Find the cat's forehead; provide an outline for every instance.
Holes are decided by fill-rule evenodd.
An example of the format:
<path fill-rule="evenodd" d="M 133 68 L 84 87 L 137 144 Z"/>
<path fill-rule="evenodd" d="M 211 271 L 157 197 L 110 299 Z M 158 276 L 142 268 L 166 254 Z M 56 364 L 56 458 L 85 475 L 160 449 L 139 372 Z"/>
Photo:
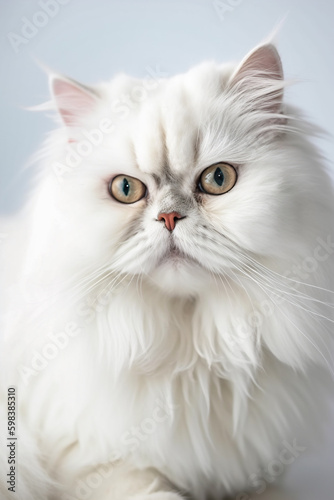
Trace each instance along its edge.
<path fill-rule="evenodd" d="M 130 139 L 138 168 L 146 173 L 153 174 L 157 180 L 167 178 L 170 182 L 179 177 L 196 163 L 200 141 L 201 125 L 205 120 L 208 107 L 212 100 L 222 92 L 224 81 L 224 72 L 216 64 L 206 63 L 182 75 L 159 81 L 155 85 L 144 87 L 144 81 L 142 93 L 145 97 L 137 106 L 135 112 L 131 112 L 131 118 L 124 128 L 129 132 Z M 138 89 L 139 81 L 125 81 L 123 87 L 131 96 L 131 89 Z"/>

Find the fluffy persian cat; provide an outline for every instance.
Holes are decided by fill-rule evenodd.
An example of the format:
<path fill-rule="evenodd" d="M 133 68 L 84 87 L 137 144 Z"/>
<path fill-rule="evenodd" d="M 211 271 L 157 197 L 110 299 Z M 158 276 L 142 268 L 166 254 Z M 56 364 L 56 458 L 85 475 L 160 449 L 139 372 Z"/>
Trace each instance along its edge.
<path fill-rule="evenodd" d="M 196 500 L 219 499 L 231 494 L 248 499 L 246 493 L 262 484 L 267 465 L 279 456 L 283 464 L 293 461 L 293 448 L 306 444 L 297 438 L 303 428 L 314 431 L 315 413 L 323 414 L 325 394 L 330 386 L 329 366 L 331 345 L 334 199 L 329 175 L 311 139 L 316 129 L 282 99 L 286 85 L 278 52 L 270 42 L 256 48 L 238 65 L 202 64 L 181 75 L 156 80 L 139 80 L 123 75 L 91 88 L 55 74 L 50 79 L 53 106 L 62 125 L 52 134 L 40 156 L 40 167 L 31 199 L 5 231 L 5 340 L 2 346 L 2 429 L 7 429 L 7 387 L 16 389 L 17 447 L 16 491 L 10 490 L 7 440 L 1 444 L 2 498 L 26 500 L 178 500 L 187 495 Z"/>

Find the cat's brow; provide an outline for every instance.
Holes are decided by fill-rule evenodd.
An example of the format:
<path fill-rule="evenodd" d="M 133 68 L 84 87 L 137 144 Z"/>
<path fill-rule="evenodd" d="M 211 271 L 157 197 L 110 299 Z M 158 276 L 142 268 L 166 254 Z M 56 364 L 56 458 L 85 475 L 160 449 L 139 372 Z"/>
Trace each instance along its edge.
<path fill-rule="evenodd" d="M 163 173 L 162 177 L 164 178 L 167 183 L 172 184 L 178 182 L 180 177 L 182 176 L 178 175 L 175 175 L 172 171 L 168 163 L 166 163 L 163 168 Z"/>
<path fill-rule="evenodd" d="M 158 187 L 160 187 L 163 185 L 167 185 L 174 186 L 177 188 L 182 182 L 184 178 L 184 173 L 174 173 L 171 169 L 169 165 L 170 164 L 164 164 L 161 171 L 160 175 L 158 174 L 151 174 L 155 181 Z"/>

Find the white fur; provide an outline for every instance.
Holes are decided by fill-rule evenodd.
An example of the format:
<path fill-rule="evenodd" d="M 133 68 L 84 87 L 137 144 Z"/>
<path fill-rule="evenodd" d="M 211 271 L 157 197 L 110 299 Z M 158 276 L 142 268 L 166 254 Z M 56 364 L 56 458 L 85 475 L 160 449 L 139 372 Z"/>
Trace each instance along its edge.
<path fill-rule="evenodd" d="M 249 476 L 276 456 L 285 440 L 296 437 L 301 425 L 313 426 L 313 409 L 319 410 L 327 382 L 324 374 L 330 361 L 331 321 L 333 254 L 321 247 L 315 271 L 307 272 L 295 267 L 312 261 L 321 239 L 332 235 L 333 193 L 321 159 L 310 140 L 311 129 L 296 110 L 285 105 L 276 107 L 285 81 L 255 71 L 239 77 L 243 67 L 204 64 L 184 74 L 152 84 L 143 102 L 131 105 L 130 113 L 116 101 L 142 83 L 123 75 L 96 87 L 96 102 L 79 87 L 80 108 L 93 106 L 83 114 L 73 105 L 72 116 L 78 121 L 53 133 L 46 146 L 33 198 L 13 225 L 7 243 L 7 299 L 6 340 L 3 347 L 2 398 L 8 385 L 17 385 L 20 425 L 18 498 L 40 500 L 56 498 L 79 498 L 78 482 L 109 464 L 100 488 L 90 490 L 94 500 L 177 500 L 180 491 L 191 493 L 196 500 L 236 493 L 249 488 Z M 197 178 L 206 167 L 221 160 L 238 166 L 238 182 L 230 192 L 219 197 L 194 193 Z M 60 174 L 55 165 L 65 164 L 69 137 L 73 148 L 106 117 L 117 119 L 115 130 L 74 168 Z M 106 183 L 117 174 L 132 175 L 148 185 L 149 197 L 132 205 L 122 205 L 109 196 Z M 175 245 L 191 258 L 186 261 L 164 258 L 172 235 L 156 219 L 159 212 L 175 210 L 188 216 L 177 223 L 173 235 Z M 50 344 L 50 331 L 65 344 L 41 371 L 31 371 L 33 358 Z M 0 489 L 4 498 L 11 498 L 4 481 Z M 169 172 L 159 187 L 153 178 Z"/>

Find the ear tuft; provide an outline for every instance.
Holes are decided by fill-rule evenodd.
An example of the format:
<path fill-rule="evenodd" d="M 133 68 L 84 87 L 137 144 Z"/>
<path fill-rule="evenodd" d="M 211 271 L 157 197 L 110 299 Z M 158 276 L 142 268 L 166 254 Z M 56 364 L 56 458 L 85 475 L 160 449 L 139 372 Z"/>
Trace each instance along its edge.
<path fill-rule="evenodd" d="M 56 75 L 50 75 L 50 85 L 52 97 L 65 124 L 70 127 L 79 125 L 83 117 L 93 111 L 96 107 L 99 99 L 97 93 L 92 89 L 82 85 L 75 81 L 65 77 Z"/>

